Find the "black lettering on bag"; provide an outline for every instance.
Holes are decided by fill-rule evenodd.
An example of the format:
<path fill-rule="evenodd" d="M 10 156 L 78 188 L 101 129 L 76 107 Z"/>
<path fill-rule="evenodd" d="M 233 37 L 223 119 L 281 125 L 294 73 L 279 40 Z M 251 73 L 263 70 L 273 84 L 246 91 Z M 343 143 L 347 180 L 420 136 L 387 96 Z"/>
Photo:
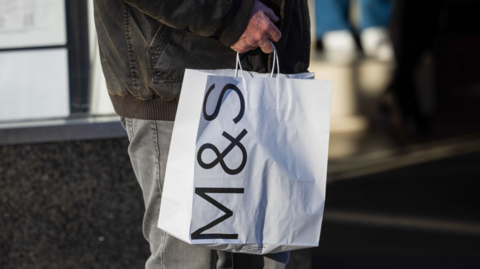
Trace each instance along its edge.
<path fill-rule="evenodd" d="M 208 239 L 238 239 L 238 234 L 203 234 L 201 233 L 213 227 L 229 218 L 233 216 L 233 211 L 232 211 L 205 193 L 219 193 L 240 194 L 244 194 L 244 188 L 196 188 L 195 193 L 209 202 L 216 207 L 223 211 L 225 214 L 206 225 L 197 230 L 191 234 L 191 240 Z"/>
<path fill-rule="evenodd" d="M 236 92 L 238 94 L 240 101 L 241 106 L 240 111 L 236 118 L 233 120 L 235 124 L 239 122 L 242 118 L 244 114 L 245 110 L 245 101 L 242 93 L 236 85 L 230 84 L 225 85 L 225 86 L 222 90 L 218 100 L 214 111 L 212 115 L 208 115 L 206 111 L 206 106 L 208 98 L 210 94 L 213 90 L 215 88 L 215 84 L 213 84 L 208 90 L 205 97 L 203 107 L 203 113 L 204 117 L 207 121 L 211 121 L 215 119 L 218 115 L 221 107 L 223 98 L 227 90 L 232 90 Z"/>
<path fill-rule="evenodd" d="M 222 135 L 232 142 L 222 153 L 212 144 L 208 143 L 201 146 L 198 152 L 197 156 L 197 160 L 200 166 L 205 169 L 210 169 L 214 167 L 219 163 L 220 163 L 222 167 L 225 172 L 231 175 L 235 175 L 240 173 L 244 168 L 246 164 L 247 158 L 247 152 L 244 146 L 240 142 L 243 138 L 248 132 L 244 129 L 235 139 L 233 137 L 224 131 Z M 242 162 L 239 167 L 235 169 L 231 169 L 225 164 L 224 159 L 235 146 L 238 146 L 242 152 Z M 210 149 L 216 154 L 217 158 L 208 164 L 202 161 L 202 154 L 206 149 Z"/>

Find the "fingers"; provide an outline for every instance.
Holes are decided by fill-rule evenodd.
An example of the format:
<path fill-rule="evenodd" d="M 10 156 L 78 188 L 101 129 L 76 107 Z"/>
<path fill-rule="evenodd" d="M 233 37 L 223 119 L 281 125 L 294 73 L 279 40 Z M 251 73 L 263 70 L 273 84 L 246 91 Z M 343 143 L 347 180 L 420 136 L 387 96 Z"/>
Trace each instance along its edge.
<path fill-rule="evenodd" d="M 281 39 L 281 35 L 282 36 L 280 31 L 271 21 L 269 25 L 269 26 L 266 31 L 269 39 L 275 42 L 277 42 Z"/>
<path fill-rule="evenodd" d="M 236 43 L 232 46 L 230 47 L 234 50 L 240 53 L 244 53 L 259 47 L 261 48 L 263 52 L 268 54 L 273 52 L 274 49 L 271 40 L 276 41 L 280 39 L 281 35 L 277 28 L 278 33 L 275 33 L 273 37 L 271 39 L 270 36 L 271 36 L 269 33 L 268 37 L 264 35 L 265 36 L 261 36 L 254 38 L 251 37 L 253 36 L 249 36 L 242 38 Z"/>
<path fill-rule="evenodd" d="M 264 53 L 268 54 L 273 53 L 274 49 L 273 44 L 271 41 L 267 40 L 267 41 L 261 44 L 260 43 L 260 47 Z"/>
<path fill-rule="evenodd" d="M 278 42 L 282 37 L 280 30 L 272 23 L 280 20 L 279 19 L 272 10 L 264 5 L 260 2 L 256 1 L 257 8 L 256 11 L 252 11 L 252 15 L 245 31 L 239 39 L 231 48 L 240 53 L 244 53 L 257 47 L 261 47 L 262 51 L 266 53 L 272 53 L 274 49 L 273 45 L 270 41 Z"/>
<path fill-rule="evenodd" d="M 273 52 L 274 50 L 273 43 L 265 36 L 262 37 L 258 39 L 248 38 L 246 38 L 242 39 L 231 47 L 234 50 L 240 53 L 244 53 L 259 47 L 261 48 L 263 52 L 268 54 Z"/>
<path fill-rule="evenodd" d="M 246 43 L 244 39 L 242 39 L 240 40 L 232 46 L 231 47 L 233 50 L 239 53 L 245 53 L 252 49 L 253 47 L 253 46 Z"/>

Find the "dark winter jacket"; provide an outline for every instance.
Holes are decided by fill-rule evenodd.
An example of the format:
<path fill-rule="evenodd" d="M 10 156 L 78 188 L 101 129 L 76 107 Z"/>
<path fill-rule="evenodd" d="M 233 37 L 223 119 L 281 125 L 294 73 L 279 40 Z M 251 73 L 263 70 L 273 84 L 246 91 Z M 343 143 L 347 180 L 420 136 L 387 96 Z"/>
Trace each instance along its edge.
<path fill-rule="evenodd" d="M 102 65 L 109 93 L 115 109 L 119 115 L 131 118 L 165 120 L 174 120 L 185 69 L 231 69 L 235 67 L 236 52 L 230 48 L 239 38 L 247 26 L 254 0 L 94 0 L 95 19 Z M 310 53 L 310 25 L 307 0 L 260 0 L 271 8 L 281 19 L 276 25 L 282 33 L 282 39 L 274 45 L 278 50 L 282 73 L 296 73 L 307 72 Z M 260 72 L 269 72 L 272 58 L 257 49 L 242 55 L 242 65 L 244 69 Z"/>

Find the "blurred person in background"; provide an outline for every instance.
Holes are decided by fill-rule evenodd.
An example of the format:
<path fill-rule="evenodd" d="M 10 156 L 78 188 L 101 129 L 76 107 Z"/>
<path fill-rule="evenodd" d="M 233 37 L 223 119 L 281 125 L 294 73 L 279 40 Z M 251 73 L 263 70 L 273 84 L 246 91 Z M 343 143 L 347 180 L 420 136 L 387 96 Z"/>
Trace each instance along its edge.
<path fill-rule="evenodd" d="M 324 54 L 327 60 L 334 63 L 343 64 L 348 64 L 353 62 L 358 56 L 357 47 L 349 20 L 349 14 L 350 0 L 316 0 L 315 5 L 316 35 L 317 41 L 321 40 L 323 45 Z M 392 3 L 390 0 L 359 0 L 360 16 L 360 22 L 357 29 L 360 36 L 360 40 L 365 56 L 380 61 L 391 61 L 393 58 L 393 52 L 387 28 L 391 11 Z"/>
<path fill-rule="evenodd" d="M 434 41 L 441 35 L 442 30 L 442 26 L 446 21 L 442 23 L 441 16 L 442 10 L 447 11 L 449 1 L 444 0 L 430 1 L 396 0 L 392 14 L 390 29 L 395 54 L 396 68 L 392 82 L 386 92 L 381 101 L 382 110 L 389 114 L 392 126 L 398 133 L 413 137 L 421 137 L 427 135 L 431 130 L 431 124 L 429 116 L 422 112 L 420 107 L 419 90 L 415 80 L 416 68 L 419 63 L 424 52 L 433 50 Z"/>
<path fill-rule="evenodd" d="M 395 54 L 396 68 L 392 82 L 382 100 L 383 110 L 389 114 L 393 129 L 407 137 L 424 139 L 438 134 L 434 134 L 433 123 L 437 123 L 452 121 L 456 123 L 471 119 L 476 123 L 480 99 L 474 89 L 479 82 L 478 70 L 479 62 L 478 46 L 480 42 L 480 0 L 438 0 L 434 1 L 396 0 L 394 5 L 390 26 L 390 31 Z M 434 68 L 434 93 L 426 97 L 420 94 L 421 90 L 418 81 L 424 78 L 418 76 L 418 69 L 426 55 L 429 55 L 430 61 L 435 63 Z M 435 111 L 425 111 L 421 104 L 427 101 L 435 103 Z"/>
<path fill-rule="evenodd" d="M 440 34 L 440 12 L 445 5 L 446 1 L 442 0 L 434 1 L 421 1 L 400 0 L 396 1 L 392 13 L 392 21 L 390 27 L 391 36 L 395 53 L 396 67 L 393 79 L 381 101 L 381 106 L 385 113 L 389 114 L 392 126 L 396 132 L 410 136 L 426 135 L 430 130 L 430 121 L 427 116 L 421 110 L 417 87 L 415 81 L 416 68 L 424 52 L 432 49 L 434 39 Z"/>

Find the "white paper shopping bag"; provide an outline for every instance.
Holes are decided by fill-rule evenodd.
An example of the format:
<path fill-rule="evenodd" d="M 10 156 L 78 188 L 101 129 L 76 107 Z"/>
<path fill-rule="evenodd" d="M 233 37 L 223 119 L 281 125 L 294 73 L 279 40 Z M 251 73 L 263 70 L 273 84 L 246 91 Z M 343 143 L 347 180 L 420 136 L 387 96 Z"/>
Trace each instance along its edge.
<path fill-rule="evenodd" d="M 312 79 L 314 74 L 284 75 L 271 76 L 249 72 L 239 72 L 237 77 L 235 70 L 218 70 L 214 71 L 186 70 L 170 148 L 162 197 L 158 227 L 170 234 L 188 243 L 215 249 L 255 254 L 264 254 L 318 246 L 324 206 L 332 88 L 332 82 Z"/>

